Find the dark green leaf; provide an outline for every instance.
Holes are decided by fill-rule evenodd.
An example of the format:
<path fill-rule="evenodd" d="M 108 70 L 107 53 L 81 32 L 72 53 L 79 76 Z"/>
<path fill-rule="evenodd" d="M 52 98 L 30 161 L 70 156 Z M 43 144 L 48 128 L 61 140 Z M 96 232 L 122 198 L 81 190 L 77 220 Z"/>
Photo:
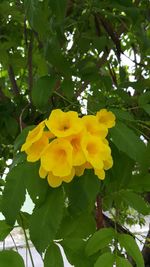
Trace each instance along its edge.
<path fill-rule="evenodd" d="M 63 267 L 64 265 L 61 253 L 59 248 L 55 243 L 51 243 L 46 252 L 44 259 L 44 267 Z"/>
<path fill-rule="evenodd" d="M 141 253 L 139 248 L 134 239 L 134 238 L 129 235 L 125 234 L 119 234 L 118 236 L 118 240 L 122 248 L 123 247 L 124 247 L 128 255 L 129 254 L 131 256 L 136 263 L 137 267 L 144 267 L 145 265 L 144 266 L 144 261 Z"/>
<path fill-rule="evenodd" d="M 144 144 L 140 139 L 132 130 L 122 123 L 121 122 L 117 122 L 116 126 L 112 129 L 111 130 L 111 135 L 113 143 L 117 146 L 118 150 L 120 150 L 124 152 L 130 157 L 136 161 L 141 162 L 142 160 L 142 158 L 146 148 Z"/>
<path fill-rule="evenodd" d="M 113 239 L 116 235 L 115 230 L 111 228 L 105 228 L 101 229 L 94 233 L 94 234 L 89 240 L 86 247 L 86 252 L 88 256 L 89 256 L 95 253 L 99 250 L 109 245 Z"/>
<path fill-rule="evenodd" d="M 6 184 L 4 190 L 2 202 L 2 211 L 5 217 L 8 224 L 12 225 L 14 224 L 18 214 L 23 204 L 25 199 L 25 195 L 26 191 L 24 181 L 25 171 L 23 167 L 23 164 L 20 164 L 20 165 L 13 168 L 8 174 L 6 180 Z"/>
<path fill-rule="evenodd" d="M 64 93 L 65 96 L 69 98 L 73 97 L 74 93 L 74 84 L 72 80 L 70 79 L 64 79 L 61 85 L 61 88 Z"/>
<path fill-rule="evenodd" d="M 85 247 L 86 243 L 83 239 L 77 238 L 65 238 L 61 243 L 62 246 L 65 252 L 67 258 L 72 265 L 78 267 L 89 267 L 93 266 L 90 259 L 85 255 Z"/>
<path fill-rule="evenodd" d="M 42 111 L 46 111 L 48 107 L 49 101 L 49 99 L 53 92 L 55 84 L 56 84 L 56 78 L 48 76 L 42 76 L 44 77 L 40 77 L 35 83 L 33 87 L 32 93 L 32 97 L 33 103 L 38 109 Z"/>
<path fill-rule="evenodd" d="M 81 177 L 76 177 L 71 184 L 66 185 L 66 187 L 65 187 L 67 190 L 69 201 L 69 209 L 72 214 L 78 214 L 83 211 L 89 210 L 93 210 L 94 204 L 95 204 L 95 200 L 100 188 L 100 180 L 94 175 L 93 171 L 88 171 Z"/>
<path fill-rule="evenodd" d="M 24 180 L 25 186 L 33 202 L 39 204 L 43 202 L 45 200 L 46 196 L 49 186 L 46 179 L 41 179 L 39 175 L 39 162 L 33 163 L 25 162 L 23 165 L 24 176 Z"/>
<path fill-rule="evenodd" d="M 67 5 L 66 7 L 67 1 L 65 0 L 57 0 L 53 1 L 49 0 L 49 4 L 52 10 L 53 14 L 55 14 L 56 18 L 59 23 L 63 23 L 62 22 L 65 16 Z"/>
<path fill-rule="evenodd" d="M 20 227 L 24 229 L 28 229 L 29 227 L 29 222 L 31 215 L 29 213 L 25 212 L 22 212 L 22 210 L 18 216 L 17 221 L 17 222 Z"/>
<path fill-rule="evenodd" d="M 30 227 L 29 227 L 31 239 L 33 243 L 39 252 L 41 252 L 45 250 L 50 243 L 55 237 L 61 222 L 63 214 L 64 203 L 62 187 L 57 189 L 54 189 L 50 190 L 46 200 L 45 201 L 42 205 L 36 208 L 35 209 L 31 217 L 30 222 Z"/>
<path fill-rule="evenodd" d="M 132 176 L 130 182 L 129 180 L 128 188 L 130 188 L 134 190 L 134 191 L 141 192 L 149 192 L 150 190 L 150 174 L 145 175 L 141 174 L 142 175 L 138 174 L 140 175 L 134 175 Z"/>
<path fill-rule="evenodd" d="M 16 252 L 12 250 L 8 251 L 6 250 L 4 251 L 0 251 L 0 267 L 10 267 L 8 266 L 15 267 L 25 267 L 22 257 Z"/>
<path fill-rule="evenodd" d="M 11 226 L 7 224 L 5 220 L 1 220 L 3 221 L 0 221 L 0 241 L 3 241 L 11 231 L 12 229 L 12 227 Z"/>
<path fill-rule="evenodd" d="M 96 229 L 96 223 L 93 214 L 85 213 L 82 214 L 78 216 L 69 216 L 69 215 L 65 217 L 64 218 L 62 221 L 57 238 L 59 239 L 68 237 L 73 236 L 81 238 L 85 238 L 94 233 Z"/>

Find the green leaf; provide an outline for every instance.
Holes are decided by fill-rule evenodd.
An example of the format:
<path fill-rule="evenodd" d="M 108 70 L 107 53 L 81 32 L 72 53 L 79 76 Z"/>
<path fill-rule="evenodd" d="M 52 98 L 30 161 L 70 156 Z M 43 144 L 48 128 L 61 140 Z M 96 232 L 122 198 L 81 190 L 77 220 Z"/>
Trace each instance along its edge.
<path fill-rule="evenodd" d="M 5 220 L 1 220 L 0 223 L 0 241 L 3 241 L 11 231 L 12 229 L 12 227 L 11 226 L 7 224 Z"/>
<path fill-rule="evenodd" d="M 25 196 L 26 192 L 24 181 L 25 171 L 23 167 L 23 164 L 20 164 L 20 165 L 13 168 L 8 174 L 6 178 L 6 184 L 4 190 L 2 202 L 2 212 L 5 217 L 8 224 L 12 225 L 14 224 L 18 214 L 25 200 Z"/>
<path fill-rule="evenodd" d="M 22 171 L 24 171 L 24 180 L 25 186 L 33 202 L 39 204 L 43 202 L 45 200 L 46 196 L 49 186 L 46 179 L 41 179 L 39 175 L 39 162 L 32 163 L 26 162 L 22 165 Z"/>
<path fill-rule="evenodd" d="M 115 115 L 117 119 L 124 121 L 135 121 L 133 115 L 130 113 L 121 109 L 114 108 L 110 108 L 110 109 Z"/>
<path fill-rule="evenodd" d="M 77 238 L 66 238 L 65 240 L 64 238 L 62 242 L 61 240 L 61 244 L 65 252 L 67 258 L 72 265 L 78 267 L 90 267 L 94 265 L 91 263 L 91 259 L 88 258 L 85 254 L 85 247 L 86 243 L 83 239 Z"/>
<path fill-rule="evenodd" d="M 16 136 L 18 129 L 18 124 L 16 120 L 15 118 L 14 120 L 14 118 L 10 116 L 6 116 L 5 118 L 4 116 L 4 121 L 6 130 L 10 136 L 11 135 L 12 137 L 16 137 Z"/>
<path fill-rule="evenodd" d="M 74 84 L 72 80 L 73 79 L 64 79 L 62 83 L 61 84 L 61 88 L 64 93 L 65 96 L 69 98 L 73 97 L 74 93 Z"/>
<path fill-rule="evenodd" d="M 46 252 L 44 259 L 44 267 L 63 267 L 64 265 L 61 253 L 59 248 L 55 243 L 51 243 Z"/>
<path fill-rule="evenodd" d="M 53 1 L 49 0 L 49 6 L 50 6 L 53 13 L 54 15 L 55 13 L 56 18 L 59 23 L 63 23 L 62 22 L 65 16 L 66 11 L 66 7 L 67 1 L 65 0 L 57 0 Z"/>
<path fill-rule="evenodd" d="M 109 244 L 115 236 L 116 234 L 114 229 L 110 228 L 104 228 L 102 229 L 101 229 L 94 233 L 94 234 L 89 240 L 86 247 L 86 252 L 88 256 L 89 256 L 95 253 L 108 245 L 109 245 Z"/>
<path fill-rule="evenodd" d="M 118 240 L 122 248 L 123 247 L 124 247 L 128 255 L 129 254 L 131 256 L 136 263 L 137 267 L 144 267 L 145 265 L 144 266 L 144 261 L 141 253 L 139 248 L 134 239 L 134 238 L 129 235 L 125 234 L 119 234 L 118 236 Z"/>
<path fill-rule="evenodd" d="M 150 104 L 146 104 L 142 106 L 142 107 L 149 116 L 150 114 Z"/>
<path fill-rule="evenodd" d="M 24 229 L 28 229 L 29 227 L 29 222 L 31 215 L 29 213 L 25 212 L 23 212 L 21 211 L 17 219 L 17 222 L 20 227 Z"/>
<path fill-rule="evenodd" d="M 137 175 L 132 175 L 132 176 L 129 182 L 128 187 L 129 188 L 133 189 L 134 191 L 141 192 L 149 192 L 150 190 L 150 174 L 145 175 L 141 174 Z"/>
<path fill-rule="evenodd" d="M 100 180 L 94 175 L 93 171 L 86 171 L 84 175 L 79 178 L 80 177 L 76 177 L 72 182 L 72 183 L 65 185 L 65 187 L 69 200 L 69 210 L 73 215 L 78 214 L 84 211 L 84 212 L 87 210 L 92 211 L 95 203 L 95 200 L 100 188 Z"/>
<path fill-rule="evenodd" d="M 131 263 L 126 259 L 122 257 L 117 256 L 116 261 L 116 266 L 119 267 L 132 267 Z"/>
<path fill-rule="evenodd" d="M 143 107 L 144 105 L 150 103 L 150 92 L 148 91 L 144 93 L 139 96 L 138 99 L 139 106 Z"/>
<path fill-rule="evenodd" d="M 94 233 L 96 229 L 96 224 L 95 219 L 92 213 L 91 214 L 87 213 L 82 213 L 81 215 L 77 216 L 65 216 L 62 221 L 59 231 L 57 235 L 57 239 L 65 238 L 68 237 L 72 237 L 74 236 L 80 238 L 85 238 Z"/>
<path fill-rule="evenodd" d="M 45 50 L 45 54 L 46 60 L 55 67 L 56 67 L 56 69 L 67 77 L 70 77 L 71 73 L 71 70 L 70 65 L 68 60 L 63 54 L 59 43 L 56 37 L 54 35 L 53 38 L 49 39 L 46 45 Z"/>
<path fill-rule="evenodd" d="M 0 251 L 0 267 L 9 267 L 7 266 L 16 267 L 25 267 L 23 260 L 23 258 L 16 252 L 12 250 L 8 251 L 7 250 L 3 251 Z"/>
<path fill-rule="evenodd" d="M 95 262 L 94 267 L 102 267 L 100 266 L 105 267 L 113 267 L 113 262 L 114 264 L 115 257 L 112 253 L 108 252 L 106 253 L 105 253 L 100 256 L 99 257 L 97 261 Z"/>
<path fill-rule="evenodd" d="M 63 194 L 62 188 L 60 186 L 60 188 L 49 190 L 49 194 L 48 194 L 47 198 L 42 205 L 36 208 L 35 209 L 31 217 L 30 221 L 30 225 L 29 227 L 31 239 L 33 243 L 39 252 L 43 252 L 46 248 L 55 237 L 61 222 L 63 214 L 64 203 Z"/>
<path fill-rule="evenodd" d="M 142 213 L 144 215 L 148 215 L 150 211 L 150 206 L 147 205 L 147 204 L 141 196 L 133 192 L 129 191 L 122 190 L 120 194 L 121 198 L 130 206 L 132 207 L 140 213 Z"/>
<path fill-rule="evenodd" d="M 53 92 L 55 84 L 56 84 L 56 77 L 44 76 L 42 77 L 40 77 L 35 83 L 33 87 L 32 93 L 32 97 L 33 103 L 38 109 L 42 111 L 46 111 L 48 108 L 49 103 L 49 99 Z"/>
<path fill-rule="evenodd" d="M 140 139 L 132 130 L 122 123 L 121 122 L 117 122 L 116 126 L 112 129 L 110 130 L 112 139 L 112 141 L 116 146 L 118 149 L 124 152 L 130 157 L 136 161 L 141 162 L 146 148 L 144 144 Z"/>

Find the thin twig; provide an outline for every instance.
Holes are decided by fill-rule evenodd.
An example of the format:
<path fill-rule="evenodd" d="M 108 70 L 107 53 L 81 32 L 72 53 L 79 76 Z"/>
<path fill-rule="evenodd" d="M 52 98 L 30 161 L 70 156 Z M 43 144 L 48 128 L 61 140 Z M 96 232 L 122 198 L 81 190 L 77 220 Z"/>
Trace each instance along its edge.
<path fill-rule="evenodd" d="M 24 234 L 26 245 L 29 252 L 30 257 L 32 265 L 32 267 L 35 267 L 32 255 L 30 247 L 28 240 L 28 239 L 25 228 L 24 227 L 22 216 L 20 213 L 20 218 L 22 223 L 22 227 Z"/>

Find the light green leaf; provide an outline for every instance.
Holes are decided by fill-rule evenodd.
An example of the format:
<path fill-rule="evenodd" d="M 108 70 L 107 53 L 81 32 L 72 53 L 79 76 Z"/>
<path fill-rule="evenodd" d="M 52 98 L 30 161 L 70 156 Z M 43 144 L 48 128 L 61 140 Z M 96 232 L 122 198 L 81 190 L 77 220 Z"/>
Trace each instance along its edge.
<path fill-rule="evenodd" d="M 114 229 L 110 228 L 104 228 L 102 229 L 101 229 L 94 233 L 94 235 L 90 238 L 88 242 L 85 250 L 88 256 L 89 256 L 95 253 L 101 249 L 109 245 L 110 242 L 112 241 L 116 234 Z"/>
<path fill-rule="evenodd" d="M 42 77 L 40 77 L 35 83 L 33 87 L 32 93 L 32 97 L 33 103 L 38 109 L 42 111 L 46 111 L 48 107 L 48 105 L 49 99 L 53 92 L 55 84 L 56 84 L 56 77 L 44 76 Z"/>
<path fill-rule="evenodd" d="M 46 252 L 44 259 L 44 267 L 63 267 L 64 265 L 61 253 L 59 248 L 55 243 L 51 243 Z"/>
<path fill-rule="evenodd" d="M 48 194 L 47 198 L 42 205 L 36 208 L 35 209 L 31 217 L 30 221 L 30 225 L 29 227 L 31 239 L 33 243 L 39 252 L 41 252 L 45 250 L 50 243 L 55 237 L 61 222 L 63 214 L 64 203 L 63 194 L 62 188 L 60 186 L 60 188 L 49 190 L 49 194 Z"/>
<path fill-rule="evenodd" d="M 116 262 L 116 266 L 119 267 L 132 267 L 131 263 L 126 259 L 122 257 L 117 256 Z"/>
<path fill-rule="evenodd" d="M 0 223 L 0 241 L 3 241 L 11 231 L 12 229 L 12 227 L 11 226 L 7 224 L 5 220 L 1 220 Z"/>
<path fill-rule="evenodd" d="M 8 251 L 7 250 L 3 251 L 0 251 L 0 267 L 10 267 L 8 266 L 15 267 L 25 267 L 23 260 L 23 258 L 16 252 L 12 250 Z"/>
<path fill-rule="evenodd" d="M 128 205 L 132 207 L 140 213 L 142 213 L 144 215 L 148 215 L 150 211 L 150 208 L 141 196 L 133 192 L 129 191 L 122 190 L 120 194 L 121 197 Z"/>
<path fill-rule="evenodd" d="M 4 190 L 2 202 L 2 212 L 4 215 L 8 224 L 12 225 L 14 224 L 18 214 L 23 204 L 25 199 L 25 195 L 26 191 L 24 181 L 25 171 L 23 168 L 23 164 L 20 164 L 12 169 L 8 174 L 6 180 L 6 184 Z"/>
<path fill-rule="evenodd" d="M 136 161 L 141 162 L 145 151 L 146 147 L 142 141 L 140 139 L 132 130 L 122 123 L 121 122 L 117 122 L 116 126 L 112 129 L 111 130 L 111 135 L 113 143 L 117 146 L 118 149 L 124 152 L 130 157 Z"/>
<path fill-rule="evenodd" d="M 144 261 L 142 255 L 138 246 L 134 239 L 134 238 L 129 235 L 125 234 L 119 234 L 118 236 L 118 240 L 122 248 L 123 247 L 124 247 L 128 255 L 130 255 L 136 263 L 137 267 L 144 267 L 145 265 L 144 266 Z"/>
<path fill-rule="evenodd" d="M 105 267 L 113 267 L 113 262 L 114 264 L 115 257 L 112 253 L 108 252 L 106 253 L 105 253 L 100 256 L 99 257 L 97 261 L 95 262 L 94 267 L 102 267 L 100 266 Z"/>

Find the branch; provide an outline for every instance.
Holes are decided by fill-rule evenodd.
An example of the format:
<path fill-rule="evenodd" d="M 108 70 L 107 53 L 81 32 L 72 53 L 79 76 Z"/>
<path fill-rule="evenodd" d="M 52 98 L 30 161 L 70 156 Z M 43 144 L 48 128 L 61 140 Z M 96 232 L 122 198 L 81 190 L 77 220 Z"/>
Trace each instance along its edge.
<path fill-rule="evenodd" d="M 13 94 L 16 95 L 14 96 L 19 95 L 19 90 L 15 77 L 14 71 L 12 66 L 10 64 L 8 68 L 8 73 L 10 81 L 12 88 Z"/>
<path fill-rule="evenodd" d="M 120 37 L 116 31 L 115 31 L 110 23 L 111 22 L 107 22 L 109 21 L 105 19 L 101 14 L 97 14 L 96 16 L 98 21 L 99 21 L 105 30 L 111 38 L 114 43 L 116 47 L 118 60 L 120 61 L 121 47 Z"/>
<path fill-rule="evenodd" d="M 31 31 L 30 43 L 29 41 L 28 52 L 28 86 L 30 98 L 31 101 L 31 92 L 33 84 L 33 67 L 32 60 L 33 44 L 33 34 Z"/>
<path fill-rule="evenodd" d="M 102 209 L 102 200 L 100 196 L 97 196 L 96 201 L 96 218 L 97 230 L 98 230 L 104 227 L 104 219 Z"/>

